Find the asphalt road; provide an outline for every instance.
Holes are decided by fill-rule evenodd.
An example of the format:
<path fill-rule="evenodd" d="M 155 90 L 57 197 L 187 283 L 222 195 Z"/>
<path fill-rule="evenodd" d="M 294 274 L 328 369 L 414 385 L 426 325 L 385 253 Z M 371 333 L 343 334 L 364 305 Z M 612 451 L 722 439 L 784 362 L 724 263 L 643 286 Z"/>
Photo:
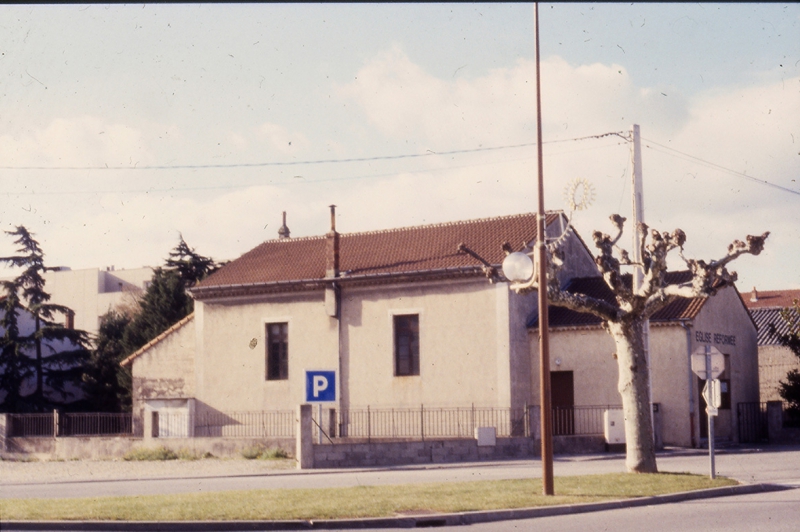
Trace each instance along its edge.
<path fill-rule="evenodd" d="M 781 491 L 683 502 L 677 503 L 568 515 L 450 527 L 441 527 L 436 530 L 455 532 L 484 532 L 519 531 L 554 532 L 576 531 L 585 532 L 680 532 L 696 531 L 707 532 L 797 532 L 800 528 L 800 488 Z M 374 532 L 384 532 L 403 529 L 385 529 L 370 529 Z"/>
<path fill-rule="evenodd" d="M 281 489 L 339 487 L 417 483 L 530 478 L 541 478 L 541 463 L 536 460 L 385 468 L 369 470 L 279 471 L 250 476 L 162 479 L 124 479 L 109 481 L 70 481 L 0 484 L 0 498 L 55 498 L 205 492 L 251 489 Z M 732 449 L 721 451 L 716 458 L 717 474 L 747 482 L 770 482 L 791 484 L 800 482 L 800 448 L 767 448 L 761 449 Z M 625 471 L 624 457 L 621 453 L 584 456 L 560 456 L 555 458 L 554 471 L 556 476 L 594 474 Z M 709 474 L 708 454 L 700 451 L 674 451 L 660 454 L 658 458 L 659 470 L 664 471 Z"/>

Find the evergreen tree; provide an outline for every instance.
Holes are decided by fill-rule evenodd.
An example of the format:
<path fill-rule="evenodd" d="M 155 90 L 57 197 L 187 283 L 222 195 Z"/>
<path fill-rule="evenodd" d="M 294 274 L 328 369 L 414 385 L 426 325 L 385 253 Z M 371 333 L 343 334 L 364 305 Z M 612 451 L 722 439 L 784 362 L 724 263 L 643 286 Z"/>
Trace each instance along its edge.
<path fill-rule="evenodd" d="M 193 311 L 193 300 L 187 295 L 180 275 L 175 271 L 156 268 L 152 280 L 140 302 L 140 309 L 125 329 L 122 340 L 127 354 L 132 353 L 160 334 L 175 323 Z"/>
<path fill-rule="evenodd" d="M 88 393 L 87 408 L 102 411 L 125 411 L 131 409 L 131 376 L 128 368 L 122 368 L 118 365 L 123 359 L 133 353 L 193 311 L 193 301 L 185 291 L 221 266 L 212 259 L 200 255 L 186 243 L 181 234 L 179 244 L 170 251 L 164 268 L 155 268 L 151 281 L 132 316 L 112 310 L 101 318 L 101 324 L 92 354 L 83 379 Z"/>
<path fill-rule="evenodd" d="M 38 243 L 24 226 L 19 226 L 13 231 L 5 231 L 10 235 L 16 237 L 17 255 L 0 258 L 0 262 L 24 269 L 11 283 L 3 283 L 7 299 L 17 299 L 7 304 L 16 306 L 18 314 L 6 318 L 12 320 L 16 326 L 16 338 L 12 338 L 13 332 L 4 339 L 4 347 L 18 356 L 28 348 L 32 351 L 32 375 L 35 379 L 35 390 L 24 398 L 24 403 L 34 410 L 46 410 L 70 398 L 73 394 L 68 389 L 69 385 L 80 386 L 82 367 L 88 356 L 88 334 L 84 331 L 69 329 L 54 321 L 56 315 L 68 316 L 73 312 L 67 307 L 50 303 L 50 296 L 45 290 L 45 281 L 43 274 L 50 269 L 44 265 L 44 255 Z M 33 317 L 34 327 L 32 333 L 25 335 L 20 333 L 17 322 L 21 308 Z M 60 401 L 45 394 L 45 385 L 60 397 Z"/>
<path fill-rule="evenodd" d="M 217 263 L 211 258 L 197 254 L 194 248 L 190 248 L 183 238 L 182 234 L 179 234 L 180 240 L 178 245 L 169 252 L 169 257 L 166 261 L 166 267 L 177 271 L 181 278 L 185 288 L 190 288 L 198 282 L 218 269 L 222 265 Z"/>
<path fill-rule="evenodd" d="M 788 347 L 800 360 L 800 300 L 794 300 L 794 306 L 784 309 L 781 313 L 781 317 L 788 327 L 788 332 L 784 334 L 776 334 L 776 329 L 773 324 L 770 329 L 778 338 L 781 345 Z M 800 371 L 795 369 L 789 371 L 786 377 L 786 381 L 780 381 L 779 393 L 783 399 L 789 403 L 789 409 L 795 416 L 800 416 Z"/>
<path fill-rule="evenodd" d="M 21 336 L 18 321 L 20 312 L 24 310 L 19 300 L 19 288 L 15 281 L 1 281 L 5 294 L 0 302 L 0 311 L 3 315 L 0 319 L 0 325 L 3 329 L 3 336 L 0 340 L 0 393 L 4 393 L 0 406 L 5 412 L 17 412 L 29 410 L 22 396 L 21 389 L 24 382 L 33 375 L 33 365 L 31 360 L 25 353 L 26 339 Z"/>
<path fill-rule="evenodd" d="M 92 352 L 83 376 L 84 388 L 87 394 L 86 409 L 90 411 L 109 412 L 129 411 L 131 404 L 131 375 L 129 369 L 119 365 L 127 353 L 123 339 L 125 331 L 132 319 L 123 314 L 111 310 L 101 317 L 99 330 L 95 342 L 95 348 Z"/>

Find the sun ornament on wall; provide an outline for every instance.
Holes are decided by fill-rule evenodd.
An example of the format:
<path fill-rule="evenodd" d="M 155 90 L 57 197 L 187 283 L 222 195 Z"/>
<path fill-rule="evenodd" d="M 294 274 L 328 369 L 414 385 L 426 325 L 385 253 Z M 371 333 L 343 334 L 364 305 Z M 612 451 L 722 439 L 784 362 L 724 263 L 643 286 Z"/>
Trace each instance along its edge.
<path fill-rule="evenodd" d="M 590 207 L 596 196 L 596 192 L 594 187 L 589 180 L 582 178 L 576 178 L 568 183 L 564 191 L 565 204 L 568 208 L 567 223 L 563 226 L 561 234 L 557 237 L 547 239 L 548 251 L 553 252 L 564 242 L 572 228 L 572 222 L 575 212 L 586 210 Z"/>

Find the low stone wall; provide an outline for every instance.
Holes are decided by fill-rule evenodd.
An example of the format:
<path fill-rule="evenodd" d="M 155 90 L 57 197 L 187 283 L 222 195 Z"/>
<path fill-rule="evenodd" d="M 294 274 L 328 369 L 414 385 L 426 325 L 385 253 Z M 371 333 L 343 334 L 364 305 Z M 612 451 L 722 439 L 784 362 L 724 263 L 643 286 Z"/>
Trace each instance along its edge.
<path fill-rule="evenodd" d="M 120 459 L 131 450 L 138 448 L 153 448 L 162 446 L 177 452 L 185 450 L 198 455 L 208 453 L 221 458 L 240 458 L 243 450 L 257 446 L 265 448 L 280 448 L 293 456 L 295 440 L 291 438 L 274 439 L 252 438 L 162 438 L 148 439 L 129 437 L 67 437 L 63 438 L 7 438 L 5 453 L 33 455 L 42 458 L 69 460 L 74 459 Z"/>
<path fill-rule="evenodd" d="M 539 442 L 530 438 L 518 438 L 497 438 L 495 446 L 478 446 L 476 439 L 463 439 L 420 441 L 401 441 L 357 443 L 314 444 L 313 449 L 313 468 L 333 468 L 460 462 L 532 457 L 538 455 Z"/>
<path fill-rule="evenodd" d="M 589 454 L 602 453 L 607 451 L 605 437 L 602 435 L 575 435 L 571 436 L 553 436 L 553 454 Z"/>

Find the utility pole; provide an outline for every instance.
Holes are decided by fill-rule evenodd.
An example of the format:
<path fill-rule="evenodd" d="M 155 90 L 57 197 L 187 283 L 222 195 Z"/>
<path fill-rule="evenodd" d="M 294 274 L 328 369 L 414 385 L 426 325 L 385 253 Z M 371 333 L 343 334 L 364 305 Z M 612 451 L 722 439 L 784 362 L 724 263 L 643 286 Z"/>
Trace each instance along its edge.
<path fill-rule="evenodd" d="M 632 283 L 634 293 L 638 293 L 642 286 L 644 274 L 641 249 L 645 234 L 639 232 L 639 224 L 644 222 L 643 188 L 642 175 L 642 163 L 640 139 L 640 128 L 638 124 L 633 124 L 631 130 L 632 148 L 631 152 L 632 162 L 632 194 L 633 232 L 633 262 L 637 264 L 634 268 Z M 653 411 L 652 382 L 652 373 L 649 344 L 649 320 L 645 320 L 642 329 L 642 339 L 648 370 L 648 393 L 650 400 L 651 425 L 653 429 L 653 437 L 655 438 Z"/>
<path fill-rule="evenodd" d="M 538 167 L 537 249 L 538 263 L 538 310 L 540 361 L 541 453 L 544 495 L 554 495 L 552 429 L 551 389 L 549 354 L 549 329 L 547 287 L 546 227 L 545 220 L 546 216 L 544 206 L 542 131 L 541 108 L 540 68 L 538 1 L 534 6 L 535 32 L 536 98 Z"/>

